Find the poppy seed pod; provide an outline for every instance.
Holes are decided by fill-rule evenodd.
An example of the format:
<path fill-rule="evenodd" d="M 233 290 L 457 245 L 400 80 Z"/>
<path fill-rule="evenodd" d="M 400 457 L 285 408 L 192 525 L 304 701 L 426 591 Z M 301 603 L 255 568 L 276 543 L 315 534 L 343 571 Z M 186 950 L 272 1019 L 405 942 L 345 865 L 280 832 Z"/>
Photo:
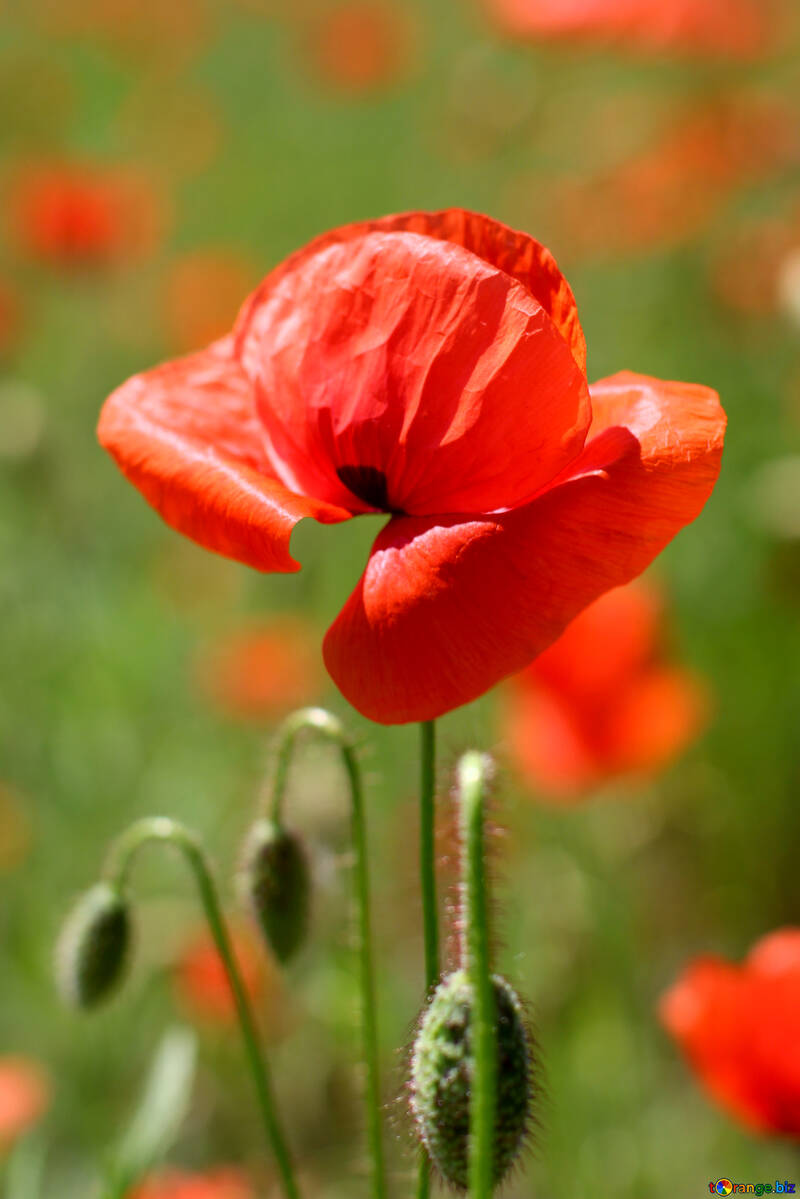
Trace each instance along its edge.
<path fill-rule="evenodd" d="M 81 896 L 64 923 L 56 950 L 56 979 L 59 992 L 66 1003 L 77 1008 L 91 1009 L 109 996 L 122 978 L 127 962 L 131 938 L 131 923 L 128 905 L 118 889 L 105 882 L 99 882 Z"/>
<path fill-rule="evenodd" d="M 310 902 L 310 881 L 307 857 L 299 837 L 271 820 L 262 817 L 253 825 L 245 841 L 241 870 L 242 891 L 268 944 L 279 961 L 285 963 L 295 954 L 305 939 L 308 926 Z"/>
<path fill-rule="evenodd" d="M 465 971 L 460 970 L 447 975 L 437 987 L 421 1017 L 411 1056 L 411 1108 L 418 1134 L 434 1165 L 449 1184 L 461 1190 L 467 1190 L 469 1161 L 470 1098 L 474 1064 L 471 1030 L 472 990 Z M 497 1063 L 497 1084 L 494 1149 L 494 1186 L 501 1182 L 519 1156 L 531 1117 L 533 1097 L 533 1066 L 531 1044 L 520 999 L 508 982 L 495 974 L 493 982 L 496 1009 Z"/>

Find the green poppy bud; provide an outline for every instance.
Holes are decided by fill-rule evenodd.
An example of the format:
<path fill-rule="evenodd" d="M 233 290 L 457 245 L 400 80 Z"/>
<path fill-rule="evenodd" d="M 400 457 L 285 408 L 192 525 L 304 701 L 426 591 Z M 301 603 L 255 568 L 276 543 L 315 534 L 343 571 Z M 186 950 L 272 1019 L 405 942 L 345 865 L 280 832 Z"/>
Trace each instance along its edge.
<path fill-rule="evenodd" d="M 65 1002 L 74 1007 L 87 1009 L 96 1006 L 110 995 L 121 980 L 126 968 L 131 938 L 131 923 L 128 905 L 118 889 L 105 882 L 99 882 L 82 895 L 65 921 L 56 949 L 56 974 L 58 989 Z"/>
<path fill-rule="evenodd" d="M 411 1108 L 419 1137 L 433 1162 L 445 1181 L 460 1190 L 467 1190 L 469 1165 L 470 1094 L 474 1067 L 470 1029 L 473 994 L 466 972 L 461 969 L 444 977 L 423 1012 L 413 1046 L 411 1062 Z M 522 1005 L 514 989 L 497 974 L 493 978 L 496 1013 L 497 1079 L 494 1154 L 494 1186 L 502 1181 L 520 1155 L 532 1114 L 533 1094 L 532 1042 L 526 1027 Z"/>
<path fill-rule="evenodd" d="M 262 818 L 253 825 L 245 841 L 241 870 L 242 891 L 267 942 L 278 960 L 285 963 L 296 953 L 306 938 L 309 920 L 311 886 L 307 857 L 299 837 L 268 819 Z"/>

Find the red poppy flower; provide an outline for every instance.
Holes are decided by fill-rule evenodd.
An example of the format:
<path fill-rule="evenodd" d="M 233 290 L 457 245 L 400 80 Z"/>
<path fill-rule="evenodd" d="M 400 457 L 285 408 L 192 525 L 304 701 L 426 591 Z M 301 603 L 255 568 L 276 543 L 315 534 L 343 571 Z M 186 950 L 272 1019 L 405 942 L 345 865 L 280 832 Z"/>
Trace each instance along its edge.
<path fill-rule="evenodd" d="M 256 1191 L 246 1175 L 235 1167 L 223 1167 L 202 1173 L 190 1173 L 174 1170 L 166 1170 L 155 1174 L 131 1192 L 127 1199 L 255 1199 Z"/>
<path fill-rule="evenodd" d="M 357 95 L 393 83 L 404 70 L 411 56 L 411 33 L 406 12 L 400 7 L 382 0 L 358 0 L 333 6 L 330 11 L 318 15 L 310 24 L 307 34 L 309 56 L 320 79 L 339 90 Z"/>
<path fill-rule="evenodd" d="M 222 960 L 210 935 L 204 930 L 196 937 L 188 941 L 182 950 L 174 971 L 173 979 L 176 997 L 180 1005 L 194 1017 L 216 1024 L 232 1024 L 236 1017 L 235 1003 Z M 246 990 L 255 1003 L 263 993 L 263 958 L 250 938 L 241 931 L 233 933 L 233 948 Z"/>
<path fill-rule="evenodd" d="M 764 49 L 768 30 L 764 0 L 488 0 L 490 11 L 511 34 L 522 37 L 575 39 L 583 41 L 618 41 L 634 49 L 749 58 L 757 56 Z"/>
<path fill-rule="evenodd" d="M 19 1057 L 0 1058 L 0 1149 L 7 1147 L 30 1127 L 38 1121 L 48 1106 L 50 1091 L 49 1083 L 40 1067 L 30 1060 Z"/>
<path fill-rule="evenodd" d="M 308 704 L 319 697 L 321 686 L 319 652 L 309 628 L 297 619 L 278 618 L 266 624 L 245 628 L 220 640 L 201 659 L 198 672 L 201 685 L 213 701 L 225 712 L 237 718 L 263 720 L 284 714 L 294 708 Z"/>
<path fill-rule="evenodd" d="M 799 152 L 796 124 L 786 108 L 755 95 L 706 106 L 681 115 L 637 154 L 610 169 L 591 176 L 559 179 L 544 192 L 537 180 L 526 181 L 525 188 L 535 193 L 543 222 L 557 233 L 574 257 L 610 256 L 678 245 L 710 224 L 734 191 L 769 176 L 775 169 L 797 161 Z M 749 289 L 749 278 L 741 290 Z"/>
<path fill-rule="evenodd" d="M 28 167 L 15 180 L 11 198 L 11 215 L 18 244 L 32 256 L 65 267 L 104 265 L 142 253 L 151 247 L 157 234 L 160 217 L 153 193 L 142 179 L 130 173 L 71 164 L 47 163 Z"/>
<path fill-rule="evenodd" d="M 362 713 L 385 724 L 429 719 L 473 699 L 547 647 L 578 612 L 601 593 L 637 575 L 704 506 L 718 474 L 725 422 L 716 394 L 707 388 L 624 373 L 588 387 L 584 341 L 572 293 L 548 251 L 529 237 L 477 214 L 451 210 L 395 216 L 339 229 L 317 239 L 276 268 L 245 303 L 231 336 L 196 354 L 133 377 L 108 399 L 101 417 L 98 437 L 130 479 L 171 525 L 210 548 L 265 571 L 299 570 L 289 551 L 290 531 L 303 516 L 330 524 L 367 512 L 389 514 L 358 585 L 324 639 L 324 661 L 341 691 Z"/>
<path fill-rule="evenodd" d="M 664 663 L 658 651 L 661 605 L 655 591 L 637 586 L 611 590 L 580 614 L 555 643 L 513 680 L 507 700 L 506 723 L 511 751 L 523 775 L 537 787 L 553 796 L 568 797 L 615 776 L 626 775 L 649 776 L 668 764 L 699 730 L 706 710 L 704 690 L 690 673 Z"/>
<path fill-rule="evenodd" d="M 732 1115 L 752 1129 L 800 1138 L 800 928 L 786 928 L 770 934 L 757 943 L 741 967 L 712 956 L 696 959 L 661 1000 L 660 1015 L 665 1028 L 674 1037 L 709 1094 Z"/>

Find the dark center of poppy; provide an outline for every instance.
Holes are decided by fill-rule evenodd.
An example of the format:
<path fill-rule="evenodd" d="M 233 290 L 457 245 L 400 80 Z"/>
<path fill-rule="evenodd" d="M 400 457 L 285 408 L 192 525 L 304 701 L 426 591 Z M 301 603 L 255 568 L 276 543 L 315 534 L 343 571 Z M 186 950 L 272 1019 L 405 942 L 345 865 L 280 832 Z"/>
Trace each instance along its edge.
<path fill-rule="evenodd" d="M 392 511 L 388 496 L 387 480 L 385 474 L 377 468 L 368 466 L 347 465 L 338 468 L 336 473 L 339 479 L 350 492 L 363 502 L 373 508 L 385 511 Z"/>

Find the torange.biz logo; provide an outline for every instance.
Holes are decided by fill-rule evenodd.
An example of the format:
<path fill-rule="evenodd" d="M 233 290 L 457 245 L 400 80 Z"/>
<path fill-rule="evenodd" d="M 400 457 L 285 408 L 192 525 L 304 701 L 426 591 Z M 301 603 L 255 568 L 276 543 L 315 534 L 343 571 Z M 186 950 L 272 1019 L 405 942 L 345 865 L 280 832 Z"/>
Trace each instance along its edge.
<path fill-rule="evenodd" d="M 775 1183 L 735 1183 L 727 1179 L 723 1178 L 709 1184 L 709 1191 L 713 1194 L 723 1195 L 727 1196 L 733 1194 L 748 1193 L 760 1196 L 770 1194 L 795 1194 L 795 1183 L 787 1181 L 776 1180 Z"/>

